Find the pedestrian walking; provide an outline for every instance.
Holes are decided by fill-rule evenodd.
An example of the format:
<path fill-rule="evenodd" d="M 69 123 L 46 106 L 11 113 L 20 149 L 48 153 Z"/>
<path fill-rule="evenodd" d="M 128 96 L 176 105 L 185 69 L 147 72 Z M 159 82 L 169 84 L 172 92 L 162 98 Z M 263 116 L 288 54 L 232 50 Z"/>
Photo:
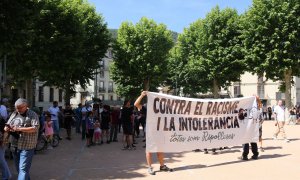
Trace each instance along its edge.
<path fill-rule="evenodd" d="M 289 142 L 289 140 L 287 139 L 284 127 L 285 125 L 285 108 L 282 102 L 282 100 L 279 100 L 277 106 L 274 107 L 275 121 L 275 123 L 276 129 L 274 134 L 273 137 L 274 140 L 277 140 L 277 137 L 279 133 L 282 133 L 282 137 L 284 138 L 285 142 Z"/>
<path fill-rule="evenodd" d="M 27 100 L 20 98 L 15 103 L 16 111 L 12 113 L 5 127 L 5 131 L 9 131 L 12 135 L 11 146 L 13 149 L 13 154 L 14 162 L 16 169 L 18 173 L 18 180 L 29 180 L 30 178 L 29 173 L 34 153 L 34 150 L 36 146 L 37 142 L 39 126 L 39 122 L 38 115 L 34 112 L 28 108 Z"/>

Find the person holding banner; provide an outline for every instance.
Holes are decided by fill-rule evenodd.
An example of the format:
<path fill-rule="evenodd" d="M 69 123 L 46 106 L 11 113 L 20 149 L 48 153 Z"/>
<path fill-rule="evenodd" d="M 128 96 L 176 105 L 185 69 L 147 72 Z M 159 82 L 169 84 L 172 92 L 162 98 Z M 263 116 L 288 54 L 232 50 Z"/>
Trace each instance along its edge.
<path fill-rule="evenodd" d="M 160 171 L 171 172 L 174 170 L 168 167 L 164 164 L 164 153 L 161 152 L 157 152 L 157 157 L 159 161 L 160 165 Z M 148 168 L 148 173 L 151 175 L 155 175 L 155 172 L 153 171 L 152 164 L 152 155 L 151 153 L 146 151 L 146 157 Z M 139 111 L 142 110 L 142 106 L 141 102 L 143 98 L 143 97 L 147 96 L 147 91 L 143 91 L 139 97 L 137 99 L 134 104 L 134 106 L 136 106 Z"/>
<path fill-rule="evenodd" d="M 261 127 L 263 120 L 261 111 L 262 105 L 261 101 L 258 96 L 256 96 L 257 110 L 257 119 L 258 119 L 260 123 L 259 134 L 259 140 L 262 150 L 262 125 Z M 258 150 L 258 146 L 256 142 L 251 142 L 251 150 L 253 154 L 254 155 L 250 158 L 255 160 L 257 159 L 259 154 Z M 247 144 L 243 144 L 243 151 L 241 159 L 244 160 L 248 160 L 249 148 L 249 143 L 245 143 Z M 240 109 L 239 112 L 239 119 L 243 120 L 245 115 L 244 110 L 245 109 Z"/>
<path fill-rule="evenodd" d="M 252 155 L 251 159 L 255 159 L 255 160 L 257 159 L 259 154 L 258 149 L 257 143 L 256 142 L 252 142 L 250 143 L 251 145 L 251 150 L 253 154 L 253 157 Z M 243 143 L 243 152 L 241 157 L 239 158 L 242 160 L 248 160 L 249 148 L 249 143 L 245 143 L 244 145 Z M 239 119 L 242 120 L 245 118 L 245 114 L 244 109 L 240 109 L 239 112 Z"/>

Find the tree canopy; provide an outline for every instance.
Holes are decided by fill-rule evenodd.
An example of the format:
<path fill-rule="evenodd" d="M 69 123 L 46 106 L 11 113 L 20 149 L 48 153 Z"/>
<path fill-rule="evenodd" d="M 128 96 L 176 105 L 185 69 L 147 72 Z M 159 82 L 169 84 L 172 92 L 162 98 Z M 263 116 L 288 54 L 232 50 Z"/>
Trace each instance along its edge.
<path fill-rule="evenodd" d="M 27 42 L 27 46 L 21 46 L 20 56 L 11 56 L 8 65 L 9 71 L 14 78 L 18 80 L 24 80 L 36 77 L 41 81 L 45 81 L 45 85 L 56 86 L 65 89 L 67 94 L 66 98 L 67 102 L 73 89 L 77 83 L 84 87 L 89 83 L 89 80 L 93 78 L 94 72 L 99 66 L 99 62 L 104 56 L 108 48 L 110 40 L 110 36 L 102 16 L 96 13 L 95 8 L 91 6 L 84 0 L 70 0 L 66 1 L 56 0 L 46 0 L 44 1 L 36 1 L 36 9 L 32 10 L 40 12 L 31 23 L 29 38 Z"/>
<path fill-rule="evenodd" d="M 200 92 L 205 93 L 209 91 L 213 92 L 214 97 L 218 97 L 218 94 L 221 87 L 227 87 L 232 81 L 239 81 L 239 77 L 245 70 L 246 65 L 243 60 L 242 46 L 242 42 L 240 38 L 240 32 L 239 17 L 236 10 L 228 8 L 221 10 L 217 6 L 209 12 L 204 19 L 200 19 L 193 23 L 179 36 L 177 45 L 173 51 L 169 66 L 171 78 L 173 82 L 176 78 L 177 86 L 183 87 L 183 92 L 192 96 Z M 171 85 L 174 87 L 174 83 Z"/>
<path fill-rule="evenodd" d="M 254 73 L 262 74 L 264 73 L 267 78 L 274 80 L 282 80 L 286 86 L 285 90 L 286 104 L 289 108 L 291 105 L 291 95 L 290 91 L 292 79 L 292 76 L 300 76 L 300 37 L 300 2 L 297 0 L 253 0 L 253 6 L 248 10 L 243 18 L 243 35 L 247 64 L 249 64 L 249 70 Z"/>
<path fill-rule="evenodd" d="M 173 44 L 171 32 L 162 24 L 157 24 L 152 20 L 144 17 L 135 25 L 124 21 L 118 31 L 118 35 L 114 47 L 114 62 L 111 68 L 112 79 L 117 83 L 118 87 L 117 91 L 119 95 L 126 97 L 133 97 L 139 94 L 142 89 L 147 90 L 155 90 L 164 80 L 164 75 L 166 74 L 167 60 L 168 54 Z"/>

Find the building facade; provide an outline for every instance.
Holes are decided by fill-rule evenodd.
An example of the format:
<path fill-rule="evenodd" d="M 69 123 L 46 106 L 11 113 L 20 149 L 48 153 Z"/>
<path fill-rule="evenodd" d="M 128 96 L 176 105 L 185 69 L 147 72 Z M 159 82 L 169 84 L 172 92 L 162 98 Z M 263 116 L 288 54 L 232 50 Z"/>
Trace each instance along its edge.
<path fill-rule="evenodd" d="M 110 76 L 110 66 L 113 62 L 113 60 L 112 49 L 108 49 L 108 50 L 104 58 L 100 61 L 99 62 L 100 67 L 95 73 L 94 79 L 90 81 L 90 85 L 86 88 L 84 89 L 79 86 L 75 87 L 77 92 L 74 98 L 71 99 L 71 103 L 73 107 L 75 107 L 80 103 L 84 104 L 87 101 L 92 101 L 93 99 L 97 99 L 101 100 L 103 104 L 106 104 L 112 106 L 121 106 L 123 102 L 121 98 L 116 94 L 116 85 Z"/>
<path fill-rule="evenodd" d="M 247 96 L 258 95 L 262 101 L 265 105 L 270 106 L 275 105 L 277 101 L 281 99 L 285 101 L 285 96 L 284 92 L 280 92 L 279 88 L 281 83 L 278 81 L 266 80 L 266 78 L 264 77 L 258 77 L 257 75 L 253 75 L 250 73 L 246 72 L 246 73 L 242 75 L 240 79 L 242 81 L 233 83 L 233 85 L 228 88 L 230 96 L 232 97 Z M 295 105 L 300 104 L 300 78 L 298 77 L 293 77 L 294 84 L 292 85 L 291 90 L 291 99 L 292 105 Z"/>
<path fill-rule="evenodd" d="M 43 86 L 44 83 L 40 81 L 37 80 L 35 83 L 35 88 L 34 86 L 35 92 L 34 91 L 35 96 L 34 97 L 35 101 L 34 106 L 38 107 L 41 111 L 45 111 L 50 107 L 53 105 L 53 101 L 57 101 L 58 102 L 58 106 L 62 106 L 63 107 L 65 106 L 64 95 L 64 91 L 61 89 L 55 87 Z"/>

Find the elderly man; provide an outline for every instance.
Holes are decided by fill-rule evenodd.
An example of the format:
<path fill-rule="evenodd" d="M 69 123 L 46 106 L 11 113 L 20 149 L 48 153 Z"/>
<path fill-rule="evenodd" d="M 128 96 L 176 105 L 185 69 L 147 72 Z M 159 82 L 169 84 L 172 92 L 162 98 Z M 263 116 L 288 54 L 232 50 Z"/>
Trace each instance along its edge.
<path fill-rule="evenodd" d="M 34 112 L 28 108 L 27 100 L 20 98 L 15 103 L 15 107 L 16 111 L 12 113 L 5 127 L 4 131 L 10 131 L 11 137 L 11 143 L 13 150 L 13 155 L 15 166 L 17 170 L 18 174 L 18 180 L 26 180 L 30 179 L 29 172 L 31 165 L 32 160 L 37 142 L 39 123 L 38 115 Z"/>

